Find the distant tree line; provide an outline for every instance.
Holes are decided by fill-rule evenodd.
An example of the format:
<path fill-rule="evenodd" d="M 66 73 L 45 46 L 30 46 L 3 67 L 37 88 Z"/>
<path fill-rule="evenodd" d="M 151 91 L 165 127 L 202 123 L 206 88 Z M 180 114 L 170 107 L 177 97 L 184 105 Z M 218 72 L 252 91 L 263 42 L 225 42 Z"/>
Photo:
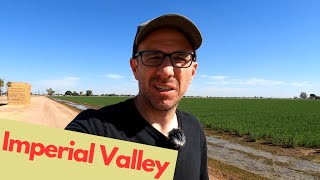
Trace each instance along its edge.
<path fill-rule="evenodd" d="M 66 91 L 64 95 L 69 96 L 84 96 L 82 95 L 89 96 L 93 96 L 93 94 L 92 90 L 86 90 L 86 92 L 87 93 L 83 94 L 83 91 L 80 91 L 79 93 L 75 91 L 71 92 L 69 89 L 68 91 Z"/>
<path fill-rule="evenodd" d="M 320 99 L 320 96 L 316 96 L 318 95 L 312 93 L 312 94 L 309 95 L 309 98 L 306 92 L 301 92 L 299 97 L 302 99 L 317 99 L 315 100 Z"/>
<path fill-rule="evenodd" d="M 310 94 L 309 99 L 320 99 L 320 96 L 318 96 L 314 94 Z"/>
<path fill-rule="evenodd" d="M 118 94 L 112 93 L 110 94 L 101 94 L 101 96 L 133 96 L 135 95 L 127 94 Z"/>
<path fill-rule="evenodd" d="M 55 94 L 55 91 L 51 88 L 47 89 L 46 90 L 48 95 L 51 96 L 56 95 L 60 96 L 58 95 L 71 96 L 93 96 L 93 94 L 92 90 L 87 90 L 85 94 L 83 94 L 83 91 L 80 91 L 79 93 L 75 91 L 73 91 L 73 92 L 69 90 L 64 93 L 65 94 Z"/>
<path fill-rule="evenodd" d="M 82 90 L 79 93 L 75 91 L 71 92 L 73 91 L 68 90 L 63 94 L 59 94 L 57 95 L 72 96 L 97 96 L 99 95 L 93 95 L 93 94 L 92 90 L 86 90 L 85 95 Z M 232 98 L 241 99 L 246 98 L 265 99 L 272 99 L 272 97 L 264 97 L 260 96 L 248 97 L 217 97 L 205 96 L 207 97 L 201 96 L 185 96 L 183 97 L 192 98 Z M 299 96 L 302 99 L 320 99 L 320 97 L 313 93 L 308 96 L 306 92 L 301 92 Z M 101 94 L 100 96 L 133 96 L 135 95 L 125 94 L 118 94 L 112 93 L 110 94 Z M 48 95 L 52 96 L 56 92 L 51 88 L 50 88 L 46 90 Z M 4 83 L 2 79 L 0 79 L 0 96 L 1 94 L 1 89 Z M 8 86 L 10 87 L 11 82 L 8 82 L 7 84 L 7 88 Z M 296 97 L 295 95 L 294 99 L 298 99 L 297 95 Z"/>
<path fill-rule="evenodd" d="M 68 96 L 98 96 L 100 95 L 93 95 L 93 94 L 92 90 L 86 90 L 85 95 L 82 90 L 78 93 L 79 92 L 69 90 L 67 91 L 63 94 L 53 94 L 56 92 L 51 88 L 47 89 L 47 91 L 48 96 L 49 95 Z M 112 94 L 101 94 L 100 96 L 132 96 L 134 95 L 126 94 L 122 94 L 118 95 L 120 94 L 110 93 Z"/>

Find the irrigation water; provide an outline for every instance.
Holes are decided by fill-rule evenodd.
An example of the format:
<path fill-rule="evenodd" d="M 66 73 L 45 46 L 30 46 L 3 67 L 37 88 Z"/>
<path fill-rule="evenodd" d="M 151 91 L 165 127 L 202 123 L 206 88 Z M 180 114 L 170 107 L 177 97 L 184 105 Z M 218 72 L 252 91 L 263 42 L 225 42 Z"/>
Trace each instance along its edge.
<path fill-rule="evenodd" d="M 68 105 L 76 108 L 80 110 L 84 110 L 88 109 L 88 107 L 84 105 L 79 104 L 72 102 L 64 100 L 52 98 L 55 100 L 59 102 L 61 102 Z"/>

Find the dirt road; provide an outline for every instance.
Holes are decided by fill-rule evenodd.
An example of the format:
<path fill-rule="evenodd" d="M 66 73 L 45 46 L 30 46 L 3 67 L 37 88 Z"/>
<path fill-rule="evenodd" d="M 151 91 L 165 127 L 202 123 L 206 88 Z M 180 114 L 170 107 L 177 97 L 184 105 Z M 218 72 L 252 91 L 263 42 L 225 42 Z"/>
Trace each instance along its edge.
<path fill-rule="evenodd" d="M 54 101 L 46 97 L 42 96 L 35 96 L 31 97 L 31 101 L 30 105 L 6 105 L 7 101 L 6 102 L 6 97 L 0 97 L 0 119 L 7 119 L 20 121 L 27 122 L 34 124 L 57 128 L 64 128 L 79 112 L 71 109 L 64 105 Z"/>

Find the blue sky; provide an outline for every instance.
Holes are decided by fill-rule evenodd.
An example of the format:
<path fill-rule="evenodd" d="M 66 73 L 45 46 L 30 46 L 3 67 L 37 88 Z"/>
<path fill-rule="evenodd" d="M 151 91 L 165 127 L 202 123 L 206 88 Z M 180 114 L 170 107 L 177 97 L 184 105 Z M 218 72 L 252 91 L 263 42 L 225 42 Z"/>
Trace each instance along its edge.
<path fill-rule="evenodd" d="M 298 95 L 302 92 L 320 94 L 320 0 L 221 0 L 199 1 L 194 0 L 148 1 L 144 0 L 126 1 L 113 1 L 93 0 L 89 1 L 73 0 L 0 0 L 0 77 L 7 81 L 31 82 L 33 93 L 43 92 L 50 87 L 62 94 L 67 90 L 84 92 L 90 88 L 94 94 L 114 93 L 119 94 L 137 94 L 138 90 L 137 83 L 132 74 L 129 63 L 132 51 L 132 44 L 137 25 L 147 20 L 166 13 L 180 13 L 192 19 L 197 25 L 201 31 L 204 39 L 201 47 L 198 51 L 198 60 L 199 66 L 195 78 L 186 95 L 213 96 L 225 97 L 235 96 L 293 97 Z"/>

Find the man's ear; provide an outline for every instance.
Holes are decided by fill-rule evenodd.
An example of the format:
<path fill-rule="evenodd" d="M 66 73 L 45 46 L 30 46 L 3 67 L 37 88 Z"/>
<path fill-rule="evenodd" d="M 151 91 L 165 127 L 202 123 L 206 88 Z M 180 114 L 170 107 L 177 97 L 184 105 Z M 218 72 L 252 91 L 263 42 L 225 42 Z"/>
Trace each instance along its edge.
<path fill-rule="evenodd" d="M 130 65 L 133 73 L 136 80 L 138 80 L 138 60 L 135 58 L 131 58 L 130 61 Z"/>
<path fill-rule="evenodd" d="M 190 68 L 192 68 L 191 73 L 191 75 L 189 79 L 189 83 L 190 85 L 192 81 L 194 76 L 195 76 L 198 65 L 197 61 L 196 63 L 195 61 Z"/>
<path fill-rule="evenodd" d="M 192 77 L 196 74 L 197 66 L 198 68 L 198 63 L 196 62 L 195 61 L 192 65 Z"/>

